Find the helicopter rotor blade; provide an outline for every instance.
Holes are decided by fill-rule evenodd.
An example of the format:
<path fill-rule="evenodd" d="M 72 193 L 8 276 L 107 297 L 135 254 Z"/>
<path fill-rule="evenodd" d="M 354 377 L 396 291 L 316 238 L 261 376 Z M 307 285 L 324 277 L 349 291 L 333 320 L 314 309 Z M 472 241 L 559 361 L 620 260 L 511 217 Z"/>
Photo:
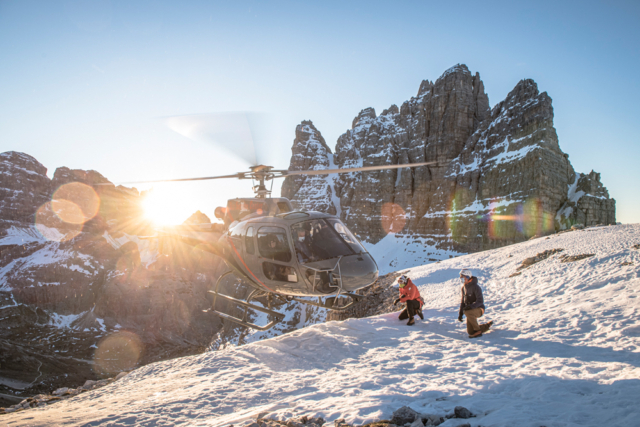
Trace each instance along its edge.
<path fill-rule="evenodd" d="M 253 166 L 259 165 L 259 161 L 265 161 L 265 147 L 271 147 L 274 131 L 272 127 L 272 118 L 266 114 L 254 112 L 224 112 L 222 113 L 215 113 L 184 115 L 164 117 L 163 121 L 165 125 L 175 132 L 194 141 L 204 143 L 221 149 Z"/>
<path fill-rule="evenodd" d="M 209 180 L 218 179 L 228 179 L 230 178 L 243 179 L 245 175 L 244 173 L 238 173 L 238 174 L 218 176 L 189 178 L 169 179 L 144 181 L 127 182 L 117 184 L 119 185 L 146 184 L 153 183 L 174 182 L 197 181 Z M 115 184 L 109 183 L 100 183 L 92 185 L 113 185 Z"/>
<path fill-rule="evenodd" d="M 369 166 L 353 168 L 333 169 L 316 170 L 298 171 L 277 171 L 283 173 L 283 176 L 298 175 L 325 175 L 337 173 L 346 173 L 367 171 L 371 171 L 391 169 L 410 168 L 435 164 L 438 162 L 423 162 L 419 163 L 400 164 L 392 165 Z"/>

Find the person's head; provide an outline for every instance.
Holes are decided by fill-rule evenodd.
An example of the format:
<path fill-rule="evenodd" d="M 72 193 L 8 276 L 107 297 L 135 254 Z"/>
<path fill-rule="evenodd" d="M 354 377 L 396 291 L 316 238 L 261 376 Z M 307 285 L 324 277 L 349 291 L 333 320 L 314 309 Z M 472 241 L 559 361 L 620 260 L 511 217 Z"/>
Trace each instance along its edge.
<path fill-rule="evenodd" d="M 398 279 L 398 284 L 400 288 L 401 288 L 405 287 L 408 281 L 408 277 L 404 275 L 401 275 Z"/>
<path fill-rule="evenodd" d="M 460 272 L 460 278 L 461 282 L 466 283 L 471 280 L 472 276 L 472 272 L 470 270 L 466 269 L 462 269 Z"/>
<path fill-rule="evenodd" d="M 305 234 L 306 236 L 305 230 L 301 228 L 302 229 L 298 229 L 297 234 L 298 240 L 300 241 L 304 241 L 305 239 Z"/>
<path fill-rule="evenodd" d="M 272 249 L 276 248 L 277 244 L 277 242 L 275 238 L 271 238 L 269 241 L 269 247 Z"/>

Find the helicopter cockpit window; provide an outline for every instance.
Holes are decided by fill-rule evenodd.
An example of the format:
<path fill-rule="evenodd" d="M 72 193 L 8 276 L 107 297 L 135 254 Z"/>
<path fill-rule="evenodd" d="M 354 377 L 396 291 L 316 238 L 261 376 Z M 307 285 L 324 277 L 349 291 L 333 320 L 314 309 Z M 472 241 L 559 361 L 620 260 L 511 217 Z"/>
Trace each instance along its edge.
<path fill-rule="evenodd" d="M 289 262 L 291 259 L 291 254 L 285 230 L 279 227 L 261 227 L 258 231 L 258 246 L 261 257 L 282 262 Z"/>
<path fill-rule="evenodd" d="M 269 262 L 263 262 L 263 271 L 266 277 L 270 280 L 282 281 L 287 282 L 297 282 L 297 275 L 295 269 L 291 267 L 277 264 Z"/>
<path fill-rule="evenodd" d="M 253 238 L 254 234 L 253 231 L 253 227 L 249 227 L 247 230 L 245 237 L 245 244 L 246 252 L 249 254 L 255 254 L 255 247 Z"/>
<path fill-rule="evenodd" d="M 336 230 L 333 225 L 322 219 L 318 219 L 297 223 L 291 226 L 296 252 L 299 262 L 304 263 L 318 261 L 337 257 L 361 253 L 364 251 L 358 244 L 357 249 L 345 241 Z"/>
<path fill-rule="evenodd" d="M 336 231 L 349 246 L 358 254 L 366 252 L 366 251 L 362 245 L 346 226 L 340 221 L 336 219 L 327 219 L 328 222 L 333 226 Z"/>

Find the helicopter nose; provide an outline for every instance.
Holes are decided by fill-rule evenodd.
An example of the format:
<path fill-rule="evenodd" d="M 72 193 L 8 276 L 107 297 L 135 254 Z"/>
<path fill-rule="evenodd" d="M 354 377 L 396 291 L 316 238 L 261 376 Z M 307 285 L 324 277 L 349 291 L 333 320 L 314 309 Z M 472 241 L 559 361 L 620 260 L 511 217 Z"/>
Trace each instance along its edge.
<path fill-rule="evenodd" d="M 340 272 L 342 279 L 343 291 L 352 292 L 369 285 L 377 279 L 379 274 L 377 265 L 371 256 L 366 253 L 353 255 L 343 257 L 340 263 Z"/>

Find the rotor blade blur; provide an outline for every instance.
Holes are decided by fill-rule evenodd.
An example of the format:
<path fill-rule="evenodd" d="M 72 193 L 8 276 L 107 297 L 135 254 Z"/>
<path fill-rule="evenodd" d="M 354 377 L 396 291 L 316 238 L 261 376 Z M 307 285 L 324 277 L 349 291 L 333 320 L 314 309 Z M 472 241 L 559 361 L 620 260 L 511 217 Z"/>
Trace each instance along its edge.
<path fill-rule="evenodd" d="M 298 171 L 287 171 L 285 176 L 296 175 L 325 175 L 337 173 L 346 173 L 366 171 L 371 171 L 391 169 L 410 168 L 435 164 L 438 162 L 424 162 L 420 163 L 401 164 L 393 165 L 389 165 L 369 166 L 354 168 L 333 169 Z"/>
<path fill-rule="evenodd" d="M 222 113 L 198 114 L 166 117 L 162 120 L 173 131 L 194 141 L 213 145 L 237 157 L 254 166 L 258 164 L 254 136 L 251 127 L 250 118 L 255 113 L 235 112 Z"/>
<path fill-rule="evenodd" d="M 143 181 L 127 182 L 117 184 L 119 185 L 145 184 L 153 183 L 174 182 L 197 181 L 219 179 L 235 178 L 238 179 L 244 175 L 241 172 L 240 174 L 207 177 L 185 178 L 171 179 L 159 180 Z M 92 185 L 113 185 L 115 184 L 109 183 L 100 183 Z"/>

